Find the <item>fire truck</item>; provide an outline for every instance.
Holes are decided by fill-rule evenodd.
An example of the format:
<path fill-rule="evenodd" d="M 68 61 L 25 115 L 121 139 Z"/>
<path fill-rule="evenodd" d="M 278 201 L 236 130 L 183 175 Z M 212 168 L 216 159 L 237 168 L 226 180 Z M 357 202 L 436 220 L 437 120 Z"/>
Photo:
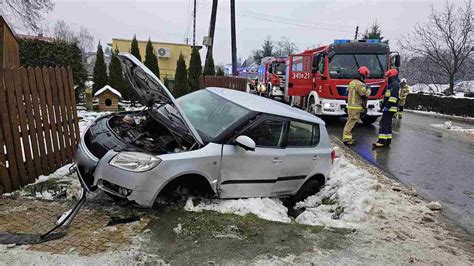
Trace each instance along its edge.
<path fill-rule="evenodd" d="M 366 124 L 371 124 L 381 115 L 380 108 L 380 99 L 383 99 L 383 94 L 388 82 L 384 77 L 385 71 L 390 67 L 398 68 L 400 64 L 400 55 L 396 52 L 391 52 L 388 44 L 375 39 L 367 40 L 335 40 L 332 44 L 309 50 L 296 54 L 290 55 L 287 61 L 287 74 L 288 78 L 285 93 L 285 101 L 293 105 L 297 105 L 318 116 L 330 116 L 335 117 L 347 115 L 348 86 L 350 81 L 358 77 L 358 67 L 363 66 L 369 67 L 370 75 L 364 82 L 372 89 L 367 101 L 367 111 L 361 115 L 361 120 Z"/>
<path fill-rule="evenodd" d="M 257 92 L 261 95 L 266 96 L 270 98 L 281 97 L 283 98 L 285 89 L 286 79 L 286 58 L 276 57 L 266 57 L 262 59 L 262 60 L 260 65 L 258 69 L 258 79 Z"/>

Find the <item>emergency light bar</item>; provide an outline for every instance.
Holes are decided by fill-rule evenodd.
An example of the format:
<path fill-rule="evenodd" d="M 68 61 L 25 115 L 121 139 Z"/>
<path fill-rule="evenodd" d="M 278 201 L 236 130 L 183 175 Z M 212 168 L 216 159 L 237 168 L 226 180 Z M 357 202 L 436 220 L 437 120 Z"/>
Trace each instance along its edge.
<path fill-rule="evenodd" d="M 348 43 L 351 41 L 347 39 L 336 39 L 335 41 L 334 39 L 334 44 L 337 44 Z"/>
<path fill-rule="evenodd" d="M 358 40 L 340 39 L 336 39 L 335 41 L 334 39 L 334 44 L 340 44 L 354 42 L 362 42 L 375 44 L 376 43 L 381 43 L 381 40 L 379 39 L 368 39 Z"/>

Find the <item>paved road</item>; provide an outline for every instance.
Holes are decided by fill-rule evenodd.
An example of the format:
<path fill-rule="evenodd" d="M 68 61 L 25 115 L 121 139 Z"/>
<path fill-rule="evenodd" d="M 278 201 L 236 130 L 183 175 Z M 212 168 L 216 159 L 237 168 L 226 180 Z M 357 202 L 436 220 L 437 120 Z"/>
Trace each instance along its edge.
<path fill-rule="evenodd" d="M 378 121 L 372 126 L 359 125 L 354 131 L 354 137 L 359 141 L 353 150 L 383 170 L 407 185 L 415 187 L 419 195 L 429 200 L 439 201 L 443 206 L 443 213 L 474 237 L 474 135 L 456 133 L 443 129 L 435 128 L 430 124 L 443 124 L 447 119 L 412 113 L 405 113 L 404 119 L 394 122 L 393 130 L 394 138 L 390 148 L 373 150 L 370 144 L 375 141 L 378 130 Z M 345 119 L 328 122 L 328 130 L 331 135 L 341 138 Z M 474 122 L 465 123 L 453 121 L 453 124 L 465 128 L 474 128 Z"/>

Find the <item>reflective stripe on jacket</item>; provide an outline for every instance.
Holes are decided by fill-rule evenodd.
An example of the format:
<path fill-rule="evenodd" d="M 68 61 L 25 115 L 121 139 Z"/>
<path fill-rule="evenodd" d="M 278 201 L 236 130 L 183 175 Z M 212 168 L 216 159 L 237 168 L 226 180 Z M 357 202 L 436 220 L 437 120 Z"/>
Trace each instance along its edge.
<path fill-rule="evenodd" d="M 399 92 L 400 86 L 400 82 L 397 76 L 389 78 L 389 83 L 385 91 L 384 95 L 384 99 L 382 105 L 382 109 L 386 108 L 389 112 L 398 112 Z"/>
<path fill-rule="evenodd" d="M 350 110 L 363 110 L 365 106 L 363 106 L 363 98 L 369 97 L 370 93 L 370 89 L 367 89 L 365 83 L 360 80 L 356 79 L 354 79 L 349 83 L 348 90 L 349 91 L 348 96 L 348 107 L 346 107 Z"/>

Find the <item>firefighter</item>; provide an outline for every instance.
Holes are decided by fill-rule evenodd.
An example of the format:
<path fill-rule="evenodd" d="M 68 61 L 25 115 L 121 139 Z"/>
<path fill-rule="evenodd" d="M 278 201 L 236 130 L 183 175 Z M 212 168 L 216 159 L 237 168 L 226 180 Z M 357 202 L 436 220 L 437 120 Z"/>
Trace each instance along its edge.
<path fill-rule="evenodd" d="M 400 88 L 398 110 L 396 117 L 400 119 L 402 118 L 402 114 L 406 100 L 407 97 L 409 93 L 409 87 L 407 83 L 405 78 L 402 78 L 400 82 Z"/>
<path fill-rule="evenodd" d="M 394 69 L 391 69 L 385 72 L 385 78 L 388 78 L 388 85 L 386 89 L 384 94 L 384 98 L 381 106 L 382 112 L 382 117 L 380 121 L 379 128 L 379 132 L 378 141 L 372 144 L 375 148 L 388 146 L 391 144 L 392 136 L 392 117 L 396 114 L 398 110 L 397 105 L 398 105 L 399 97 L 400 81 L 398 77 L 398 70 Z"/>
<path fill-rule="evenodd" d="M 370 89 L 366 89 L 365 80 L 370 73 L 368 68 L 364 66 L 360 66 L 358 70 L 358 78 L 353 80 L 349 83 L 348 90 L 349 90 L 348 97 L 348 118 L 343 131 L 343 140 L 344 144 L 349 145 L 354 145 L 355 143 L 352 137 L 352 131 L 355 125 L 359 119 L 361 114 L 366 108 L 366 100 L 370 93 Z"/>

